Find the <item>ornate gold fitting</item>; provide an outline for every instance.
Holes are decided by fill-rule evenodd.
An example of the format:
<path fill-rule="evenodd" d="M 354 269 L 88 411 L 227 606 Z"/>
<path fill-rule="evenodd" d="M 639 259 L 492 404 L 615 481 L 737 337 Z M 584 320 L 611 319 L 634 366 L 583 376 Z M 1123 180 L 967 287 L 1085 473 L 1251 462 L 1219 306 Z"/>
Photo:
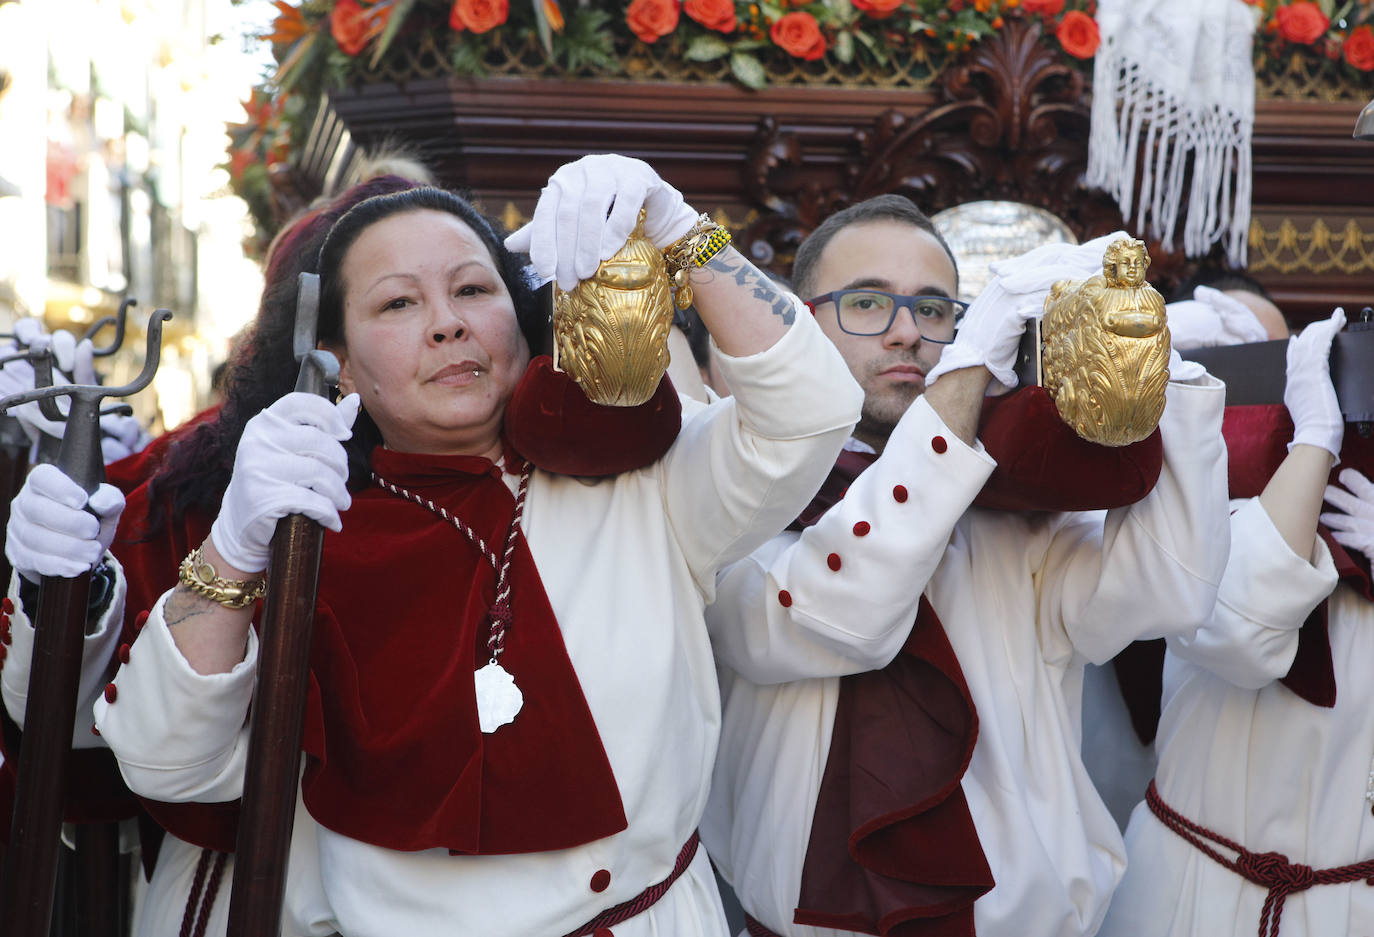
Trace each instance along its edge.
<path fill-rule="evenodd" d="M 216 568 L 205 559 L 202 547 L 198 546 L 182 560 L 179 569 L 179 581 L 196 594 L 210 599 L 230 609 L 242 609 L 252 604 L 265 594 L 265 579 L 236 580 L 219 577 Z"/>
<path fill-rule="evenodd" d="M 641 209 L 636 227 L 622 249 L 601 264 L 595 274 L 568 292 L 555 288 L 553 324 L 555 369 L 567 372 L 593 403 L 606 405 L 633 407 L 650 400 L 670 362 L 667 341 L 673 313 L 665 256 L 643 234 L 644 213 Z"/>
<path fill-rule="evenodd" d="M 1041 322 L 1043 382 L 1061 417 L 1085 440 L 1109 446 L 1124 446 L 1146 438 L 1154 431 L 1163 413 L 1171 347 L 1163 297 L 1144 280 L 1150 260 L 1143 241 L 1123 237 L 1110 244 L 1104 254 L 1103 273 L 1083 281 L 1061 281 L 1053 285 L 1045 304 L 1046 312 Z"/>

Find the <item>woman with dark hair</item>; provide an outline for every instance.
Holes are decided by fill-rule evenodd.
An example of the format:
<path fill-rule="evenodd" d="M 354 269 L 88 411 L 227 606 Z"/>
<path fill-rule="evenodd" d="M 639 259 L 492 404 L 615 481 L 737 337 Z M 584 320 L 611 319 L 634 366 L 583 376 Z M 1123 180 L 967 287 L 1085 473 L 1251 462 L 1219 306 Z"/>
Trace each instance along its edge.
<path fill-rule="evenodd" d="M 564 167 L 549 181 L 531 223 L 509 241 L 568 289 L 622 247 L 643 208 L 643 234 L 681 264 L 736 397 L 693 413 L 666 454 L 648 467 L 593 481 L 534 469 L 508 442 L 508 403 L 528 364 L 534 309 L 519 262 L 470 204 L 437 189 L 418 189 L 364 201 L 335 222 L 320 253 L 320 341 L 341 360 L 340 402 L 289 392 L 246 423 L 214 525 L 183 564 L 180 583 L 156 601 L 94 714 L 134 791 L 159 802 L 224 804 L 240 796 L 257 645 L 251 626 L 273 528 L 282 515 L 302 513 L 326 526 L 300 791 L 286 891 L 284 932 L 294 934 L 669 935 L 725 935 L 725 923 L 707 861 L 695 848 L 721 713 L 702 611 L 718 568 L 781 529 L 808 499 L 858 415 L 859 392 L 839 357 L 795 298 L 775 288 L 642 162 L 600 155 Z"/>

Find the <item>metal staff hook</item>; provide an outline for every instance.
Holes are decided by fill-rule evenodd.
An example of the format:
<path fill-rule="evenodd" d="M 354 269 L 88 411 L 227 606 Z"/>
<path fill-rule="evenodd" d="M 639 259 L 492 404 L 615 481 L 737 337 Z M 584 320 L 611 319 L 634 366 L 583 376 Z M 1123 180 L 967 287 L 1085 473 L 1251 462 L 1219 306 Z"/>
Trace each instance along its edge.
<path fill-rule="evenodd" d="M 309 674 L 309 659 L 324 529 L 303 515 L 293 514 L 279 520 L 272 540 L 265 595 L 259 630 L 259 660 L 250 719 L 250 730 L 227 929 L 228 937 L 258 937 L 279 932 L 288 852 L 293 828 Z M 299 279 L 293 350 L 300 369 L 295 390 L 322 395 L 339 380 L 339 363 L 334 354 L 315 348 L 320 288 L 318 275 L 303 272 Z"/>
<path fill-rule="evenodd" d="M 20 752 L 10 847 L 5 857 L 4 892 L 0 905 L 5 909 L 7 933 L 13 937 L 47 937 L 51 923 L 61 822 L 66 789 L 66 763 L 74 725 L 91 574 L 89 570 L 73 578 L 43 577 L 35 622 L 35 633 L 23 747 Z M 105 477 L 99 441 L 100 400 L 108 396 L 128 396 L 149 385 L 160 361 L 162 324 L 172 313 L 158 309 L 150 319 L 144 369 L 131 384 L 113 388 L 96 385 L 68 385 L 39 388 L 0 399 L 0 412 L 23 403 L 69 395 L 71 404 L 57 466 L 88 493 L 94 493 Z"/>
<path fill-rule="evenodd" d="M 82 336 L 82 340 L 93 340 L 95 335 L 107 325 L 112 324 L 116 325 L 116 331 L 112 342 L 103 348 L 95 348 L 93 352 L 95 357 L 104 357 L 114 354 L 122 345 L 125 334 L 128 311 L 130 307 L 137 305 L 137 300 L 133 298 L 127 298 L 121 302 L 117 315 L 103 317 L 90 326 Z"/>

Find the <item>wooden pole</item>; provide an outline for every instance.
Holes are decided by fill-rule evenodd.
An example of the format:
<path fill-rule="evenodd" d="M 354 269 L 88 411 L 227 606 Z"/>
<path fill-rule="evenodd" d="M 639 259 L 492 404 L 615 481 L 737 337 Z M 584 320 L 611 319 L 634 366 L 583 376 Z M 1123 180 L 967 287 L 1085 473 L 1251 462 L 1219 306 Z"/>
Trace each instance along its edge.
<path fill-rule="evenodd" d="M 309 659 L 324 528 L 300 514 L 279 520 L 272 542 L 262 620 L 259 630 L 259 657 L 250 722 L 250 731 L 227 930 L 229 937 L 259 937 L 279 934 L 287 862 L 295 814 L 305 710 L 309 680 Z M 295 391 L 325 395 L 338 378 L 338 361 L 328 353 L 314 349 L 319 289 L 318 276 L 302 273 L 300 278 L 293 346 L 301 367 Z"/>

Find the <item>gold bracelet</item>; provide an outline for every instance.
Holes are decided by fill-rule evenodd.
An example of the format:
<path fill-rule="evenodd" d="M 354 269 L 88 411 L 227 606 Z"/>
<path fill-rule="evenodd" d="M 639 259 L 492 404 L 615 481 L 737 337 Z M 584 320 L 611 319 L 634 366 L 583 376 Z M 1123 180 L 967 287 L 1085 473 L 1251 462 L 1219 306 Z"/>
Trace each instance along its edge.
<path fill-rule="evenodd" d="M 689 267 L 702 267 L 732 241 L 728 229 L 712 220 L 707 214 L 703 213 L 685 235 L 665 249 L 664 256 L 674 294 L 674 303 L 678 309 L 685 309 L 692 303 L 692 293 L 688 273 Z"/>
<path fill-rule="evenodd" d="M 252 604 L 265 594 L 265 578 L 235 580 L 220 577 L 216 569 L 204 556 L 202 547 L 198 546 L 182 560 L 179 569 L 179 581 L 196 594 L 210 599 L 230 609 L 242 609 Z"/>

